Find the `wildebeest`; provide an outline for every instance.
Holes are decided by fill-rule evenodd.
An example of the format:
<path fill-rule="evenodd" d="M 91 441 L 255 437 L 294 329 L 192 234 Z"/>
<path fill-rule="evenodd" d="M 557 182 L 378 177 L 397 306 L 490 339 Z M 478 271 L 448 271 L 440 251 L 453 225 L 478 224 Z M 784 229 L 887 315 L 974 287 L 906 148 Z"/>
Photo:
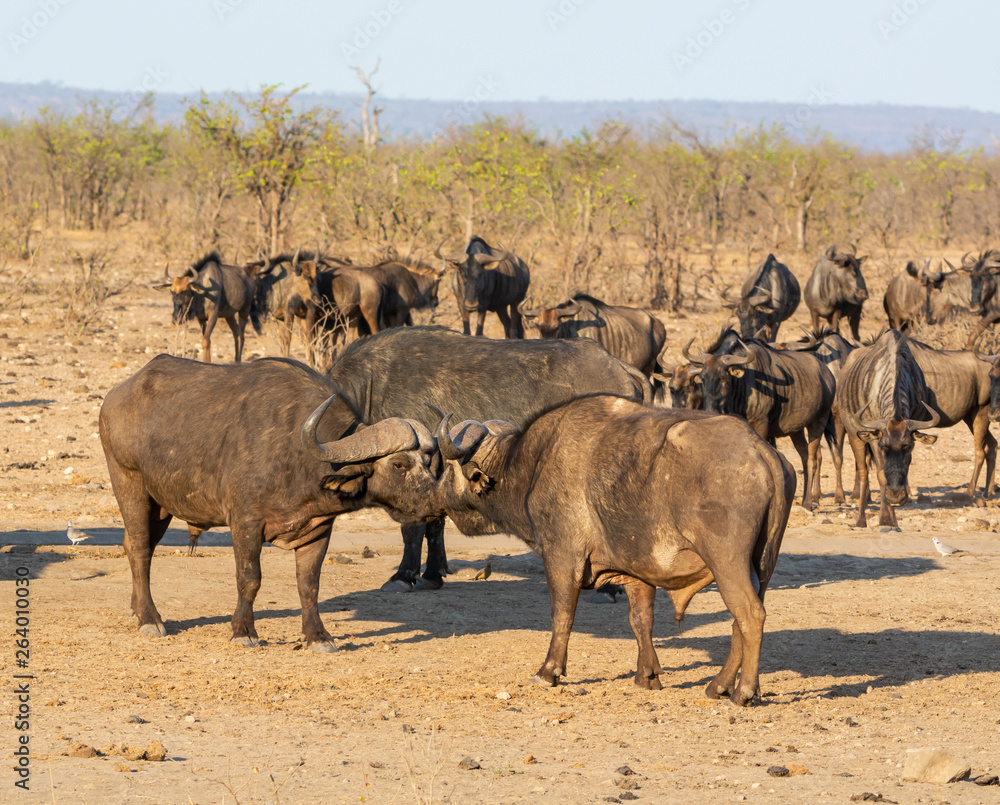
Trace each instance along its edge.
<path fill-rule="evenodd" d="M 649 401 L 652 393 L 647 379 L 637 370 L 614 357 L 591 339 L 553 340 L 508 340 L 474 339 L 441 327 L 415 327 L 392 330 L 350 345 L 327 372 L 330 380 L 358 405 L 363 421 L 373 422 L 390 417 L 407 417 L 434 427 L 438 421 L 425 402 L 467 418 L 484 420 L 499 415 L 519 426 L 544 409 L 581 395 L 604 392 Z M 427 562 L 423 577 L 419 578 L 424 526 L 403 526 L 404 554 L 398 569 L 383 590 L 440 589 L 447 570 L 442 521 L 425 526 L 428 545 Z"/>
<path fill-rule="evenodd" d="M 813 331 L 820 330 L 820 318 L 826 319 L 833 329 L 839 332 L 841 317 L 847 317 L 854 340 L 860 340 L 859 327 L 863 303 L 868 297 L 868 291 L 860 268 L 866 256 L 856 257 L 856 247 L 852 244 L 850 252 L 837 252 L 835 245 L 831 245 L 824 255 L 817 261 L 803 291 L 804 299 L 810 311 Z"/>
<path fill-rule="evenodd" d="M 264 359 L 245 365 L 213 366 L 162 355 L 107 393 L 99 416 L 99 433 L 125 528 L 124 543 L 133 579 L 132 606 L 142 633 L 165 636 L 167 630 L 151 596 L 149 582 L 151 556 L 174 515 L 200 529 L 226 525 L 231 529 L 236 566 L 238 601 L 232 620 L 233 640 L 247 646 L 258 643 L 252 605 L 261 583 L 260 555 L 263 542 L 294 550 L 304 638 L 313 651 L 335 650 L 317 610 L 319 576 L 336 515 L 376 504 L 402 522 L 420 522 L 433 512 L 426 508 L 435 482 L 437 451 L 431 431 L 418 422 L 396 418 L 361 427 L 354 411 L 329 380 L 300 363 L 280 358 Z"/>
<path fill-rule="evenodd" d="M 997 293 L 996 271 L 1000 271 L 1000 250 L 989 250 L 975 258 L 968 254 L 963 257 L 963 268 L 970 271 L 970 309 L 981 317 L 969 337 L 966 345 L 966 349 L 972 349 L 985 329 L 1000 319 L 1000 297 Z"/>
<path fill-rule="evenodd" d="M 522 317 L 537 328 L 542 338 L 564 338 L 589 337 L 601 344 L 613 355 L 635 367 L 649 378 L 657 365 L 657 359 L 666 341 L 666 332 L 663 324 L 655 317 L 644 311 L 630 307 L 609 305 L 587 294 L 579 293 L 556 307 L 532 309 L 529 300 L 523 301 L 517 308 Z"/>
<path fill-rule="evenodd" d="M 473 237 L 462 254 L 446 256 L 441 253 L 441 243 L 435 250 L 434 255 L 454 267 L 453 288 L 466 335 L 470 334 L 470 313 L 477 312 L 476 336 L 482 336 L 486 314 L 490 311 L 495 312 L 504 328 L 505 338 L 524 338 L 524 329 L 518 306 L 524 299 L 530 282 L 530 270 L 522 259 L 502 248 L 496 250 L 480 237 Z"/>
<path fill-rule="evenodd" d="M 739 321 L 742 336 L 746 338 L 754 337 L 760 330 L 766 329 L 766 341 L 774 342 L 781 323 L 790 317 L 798 307 L 801 296 L 799 283 L 789 269 L 775 258 L 773 254 L 768 254 L 764 261 L 746 277 L 741 289 L 741 298 L 737 301 L 730 301 L 724 291 L 722 295 L 724 300 L 723 307 L 733 309 Z"/>
<path fill-rule="evenodd" d="M 332 265 L 323 262 L 309 261 L 300 261 L 299 270 L 311 285 L 314 302 L 320 307 L 317 313 L 326 329 L 332 329 L 338 336 L 342 330 L 346 341 L 350 342 L 362 336 L 380 332 L 384 325 L 382 315 L 384 287 L 376 278 L 365 271 L 350 265 Z"/>
<path fill-rule="evenodd" d="M 256 281 L 251 275 L 252 267 L 224 265 L 218 251 L 212 251 L 187 269 L 184 274 L 153 286 L 157 289 L 170 289 L 173 299 L 173 323 L 180 325 L 194 317 L 199 323 L 202 334 L 202 361 L 211 363 L 211 336 L 219 317 L 227 322 L 233 334 L 235 345 L 235 362 L 240 364 L 244 342 L 246 323 L 250 321 L 257 333 L 261 332 L 259 312 L 255 303 Z"/>
<path fill-rule="evenodd" d="M 728 695 L 733 703 L 746 706 L 758 692 L 758 669 L 765 614 L 763 598 L 776 563 L 795 488 L 795 474 L 787 460 L 757 436 L 746 423 L 732 417 L 712 417 L 700 412 L 651 409 L 627 400 L 601 395 L 571 401 L 537 417 L 520 430 L 505 422 L 465 421 L 449 430 L 451 416 L 444 416 L 436 434 L 446 464 L 438 490 L 443 508 L 464 534 L 510 533 L 519 537 L 543 557 L 552 607 L 552 633 L 548 653 L 533 682 L 554 686 L 567 670 L 567 647 L 580 590 L 612 582 L 624 585 L 629 601 L 629 622 L 638 644 L 635 685 L 659 690 L 661 668 L 652 642 L 653 606 L 656 587 L 666 588 L 674 603 L 678 625 L 692 596 L 714 581 L 734 621 L 730 654 L 705 693 L 713 699 Z"/>
<path fill-rule="evenodd" d="M 411 310 L 428 309 L 433 313 L 438 303 L 439 276 L 412 270 L 409 266 L 400 261 L 386 261 L 375 265 L 360 268 L 384 285 L 382 308 L 382 316 L 387 327 L 395 327 L 413 324 Z"/>
<path fill-rule="evenodd" d="M 790 437 L 801 459 L 804 477 L 802 505 L 810 511 L 820 500 L 820 441 L 827 427 L 835 392 L 835 381 L 829 370 L 809 353 L 775 350 L 765 342 L 755 339 L 742 339 L 730 328 L 720 334 L 711 354 L 703 352 L 689 359 L 699 367 L 704 411 L 723 414 L 735 414 L 746 419 L 762 439 L 772 440 L 784 436 Z"/>
<path fill-rule="evenodd" d="M 834 412 L 846 431 L 855 458 L 856 472 L 855 490 L 859 508 L 857 526 L 866 527 L 866 508 L 870 494 L 866 450 L 871 449 L 875 459 L 881 492 L 880 525 L 897 526 L 893 508 L 908 501 L 907 476 L 915 440 L 932 445 L 937 436 L 921 433 L 919 429 L 936 427 L 942 417 L 928 406 L 930 395 L 921 369 L 910 350 L 906 337 L 897 330 L 888 330 L 873 343 L 856 349 L 850 354 L 838 382 Z M 927 413 L 931 417 L 926 420 L 915 419 Z"/>
<path fill-rule="evenodd" d="M 703 405 L 700 383 L 697 379 L 698 368 L 688 363 L 665 367 L 662 371 L 653 373 L 654 387 L 654 403 L 660 407 L 671 407 L 681 409 L 700 410 Z M 666 398 L 667 394 L 671 395 L 669 403 Z"/>
<path fill-rule="evenodd" d="M 952 270 L 945 272 L 930 272 L 930 259 L 921 268 L 911 259 L 904 270 L 893 277 L 888 286 L 883 299 L 883 307 L 887 315 L 890 328 L 906 332 L 919 320 L 934 324 L 944 321 L 955 311 L 969 311 L 971 307 L 971 276 L 969 270 L 955 270 L 947 260 L 942 262 Z"/>
<path fill-rule="evenodd" d="M 976 348 L 973 353 L 988 366 L 989 394 L 989 400 L 987 417 L 989 422 L 1000 422 L 1000 355 L 984 354 Z"/>

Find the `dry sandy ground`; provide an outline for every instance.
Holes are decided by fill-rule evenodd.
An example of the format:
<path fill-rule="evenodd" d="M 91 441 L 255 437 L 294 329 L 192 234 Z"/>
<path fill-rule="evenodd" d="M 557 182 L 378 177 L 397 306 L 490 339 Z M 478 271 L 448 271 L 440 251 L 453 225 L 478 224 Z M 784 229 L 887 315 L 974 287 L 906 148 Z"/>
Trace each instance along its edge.
<path fill-rule="evenodd" d="M 795 508 L 767 604 L 760 703 L 743 710 L 704 698 L 703 690 L 728 651 L 730 619 L 714 590 L 696 596 L 679 636 L 665 595 L 659 606 L 655 640 L 665 672 L 660 692 L 637 691 L 630 677 L 636 653 L 624 604 L 580 604 L 565 685 L 547 690 L 527 684 L 547 649 L 550 610 L 540 561 L 514 539 L 447 536 L 453 576 L 437 593 L 388 594 L 378 591 L 400 558 L 397 528 L 379 512 L 340 518 L 320 594 L 322 613 L 342 650 L 326 657 L 301 651 L 292 555 L 267 548 L 256 616 L 263 645 L 248 650 L 228 644 L 235 593 L 233 558 L 226 532 L 205 533 L 197 556 L 186 556 L 186 532 L 172 528 L 153 562 L 153 594 L 171 633 L 161 640 L 139 635 L 129 609 L 130 575 L 121 547 L 121 527 L 96 434 L 97 413 L 105 391 L 162 350 L 190 354 L 199 339 L 168 328 L 169 307 L 164 297 L 137 290 L 108 312 L 98 331 L 68 335 L 31 297 L 24 314 L 0 313 L 0 615 L 3 728 L 2 802 L 76 803 L 521 802 L 585 803 L 636 798 L 646 802 L 846 802 L 867 792 L 898 803 L 998 801 L 1000 787 L 903 783 L 906 749 L 941 746 L 971 766 L 973 776 L 1000 772 L 1000 637 L 996 618 L 1000 572 L 996 509 L 975 507 L 960 496 L 971 469 L 971 438 L 962 428 L 942 432 L 934 448 L 919 446 L 910 478 L 923 499 L 899 511 L 901 534 L 849 528 L 855 513 L 832 506 L 829 459 L 824 463 L 824 503 L 814 515 Z M 31 576 L 31 794 L 12 788 L 14 576 L 20 566 Z M 712 331 L 719 313 L 667 324 L 671 343 L 680 346 L 682 333 Z M 130 760 L 107 752 L 113 745 L 144 749 L 155 739 L 167 749 L 165 761 Z M 63 534 L 70 518 L 95 538 L 73 549 Z M 945 560 L 932 549 L 934 534 L 967 552 Z M 275 341 L 268 336 L 248 338 L 249 353 L 275 354 Z M 220 359 L 231 357 L 230 335 L 222 327 L 214 342 Z M 90 758 L 66 756 L 79 743 L 108 754 Z M 470 578 L 489 559 L 494 572 L 487 582 Z M 769 776 L 769 767 L 789 768 L 786 777 Z M 482 768 L 459 768 L 467 756 Z M 381 555 L 362 559 L 366 544 Z"/>

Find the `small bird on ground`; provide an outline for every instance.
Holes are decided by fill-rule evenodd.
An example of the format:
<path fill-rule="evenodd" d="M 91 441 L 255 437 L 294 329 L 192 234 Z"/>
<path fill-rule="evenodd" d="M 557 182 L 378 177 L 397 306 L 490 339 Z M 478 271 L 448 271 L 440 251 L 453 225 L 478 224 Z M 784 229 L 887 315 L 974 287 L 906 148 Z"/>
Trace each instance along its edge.
<path fill-rule="evenodd" d="M 74 527 L 72 521 L 68 521 L 68 527 L 66 533 L 69 540 L 75 545 L 82 541 L 91 537 L 91 535 Z"/>
<path fill-rule="evenodd" d="M 954 554 L 964 552 L 960 549 L 958 549 L 941 542 L 937 537 L 933 537 L 932 541 L 939 553 L 944 556 L 950 556 Z"/>
<path fill-rule="evenodd" d="M 489 578 L 491 574 L 491 563 L 488 562 L 485 567 L 478 572 L 474 577 L 474 580 L 485 580 Z"/>

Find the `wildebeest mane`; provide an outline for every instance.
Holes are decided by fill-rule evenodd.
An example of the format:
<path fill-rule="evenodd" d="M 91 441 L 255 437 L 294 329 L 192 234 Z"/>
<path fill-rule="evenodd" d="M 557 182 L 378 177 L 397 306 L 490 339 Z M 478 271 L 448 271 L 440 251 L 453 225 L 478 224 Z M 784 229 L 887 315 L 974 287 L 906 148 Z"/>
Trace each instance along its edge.
<path fill-rule="evenodd" d="M 217 250 L 213 250 L 207 254 L 191 266 L 190 270 L 197 274 L 208 265 L 214 263 L 220 266 L 224 264 L 223 259 L 219 252 Z"/>

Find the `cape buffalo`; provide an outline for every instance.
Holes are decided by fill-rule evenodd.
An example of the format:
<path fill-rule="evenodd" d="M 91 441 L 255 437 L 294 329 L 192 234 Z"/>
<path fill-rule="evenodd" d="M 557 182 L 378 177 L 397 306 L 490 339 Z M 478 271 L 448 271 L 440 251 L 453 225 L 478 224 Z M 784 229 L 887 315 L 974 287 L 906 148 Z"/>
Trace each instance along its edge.
<path fill-rule="evenodd" d="M 438 491 L 442 507 L 465 535 L 507 533 L 516 535 L 543 557 L 552 607 L 552 632 L 548 653 L 533 682 L 554 686 L 567 670 L 567 647 L 580 591 L 613 581 L 624 585 L 629 601 L 629 622 L 638 644 L 635 685 L 660 690 L 660 665 L 651 639 L 655 588 L 665 588 L 674 602 L 678 626 L 693 595 L 714 581 L 734 621 L 730 651 L 724 666 L 705 690 L 710 698 L 727 695 L 737 705 L 747 705 L 759 691 L 758 670 L 765 615 L 763 599 L 776 562 L 795 490 L 795 474 L 788 462 L 738 418 L 650 408 L 622 399 L 602 395 L 570 401 L 536 418 L 520 430 L 509 423 L 466 421 L 449 430 L 451 416 L 444 416 L 436 434 L 446 464 Z"/>
<path fill-rule="evenodd" d="M 639 371 L 612 356 L 591 339 L 555 340 L 499 340 L 470 338 L 442 327 L 410 327 L 387 331 L 349 346 L 329 370 L 329 379 L 358 405 L 363 421 L 374 422 L 390 417 L 407 417 L 433 427 L 438 421 L 425 402 L 467 418 L 487 419 L 497 414 L 520 426 L 541 411 L 581 395 L 603 392 L 650 402 L 652 393 L 648 381 Z M 398 569 L 383 590 L 440 589 L 447 569 L 442 520 L 427 526 L 427 562 L 423 577 L 419 578 L 424 526 L 403 526 L 404 554 Z"/>
<path fill-rule="evenodd" d="M 855 457 L 856 472 L 855 495 L 858 499 L 859 513 L 856 526 L 866 527 L 866 507 L 870 496 L 866 451 L 870 450 L 875 458 L 881 492 L 880 525 L 897 526 L 894 507 L 908 501 L 907 477 L 915 440 L 932 445 L 938 437 L 918 432 L 924 428 L 936 427 L 942 417 L 928 406 L 929 394 L 922 371 L 910 350 L 905 336 L 896 330 L 888 330 L 873 343 L 854 350 L 848 358 L 838 384 L 835 401 L 835 415 L 845 429 Z M 914 417 L 927 413 L 931 419 L 918 420 Z"/>
<path fill-rule="evenodd" d="M 723 291 L 724 307 L 733 309 L 739 321 L 742 336 L 746 338 L 754 337 L 760 330 L 765 329 L 767 342 L 775 342 L 779 325 L 793 314 L 799 305 L 801 294 L 798 281 L 785 265 L 777 261 L 773 254 L 768 254 L 764 261 L 746 277 L 741 289 L 741 299 L 731 302 Z"/>
<path fill-rule="evenodd" d="M 173 322 L 179 325 L 193 318 L 198 320 L 202 334 L 202 361 L 211 363 L 211 336 L 219 318 L 223 318 L 229 325 L 235 341 L 235 362 L 240 364 L 244 342 L 246 324 L 250 320 L 257 333 L 261 333 L 259 310 L 255 304 L 256 282 L 251 275 L 255 266 L 247 267 L 224 265 L 218 251 L 213 251 L 187 269 L 185 273 L 166 282 L 154 285 L 154 289 L 169 289 L 173 297 Z"/>
<path fill-rule="evenodd" d="M 564 338 L 589 337 L 601 344 L 613 355 L 635 367 L 649 377 L 657 366 L 657 359 L 666 341 L 666 332 L 663 324 L 653 316 L 636 308 L 609 305 L 587 294 L 579 293 L 554 308 L 531 309 L 529 300 L 523 301 L 517 308 L 522 317 L 537 328 L 542 338 Z"/>
<path fill-rule="evenodd" d="M 238 601 L 232 620 L 233 640 L 246 646 L 258 643 L 252 606 L 261 582 L 260 554 L 264 541 L 295 551 L 297 581 L 302 610 L 302 632 L 311 650 L 330 651 L 335 649 L 317 611 L 319 576 L 336 515 L 376 504 L 402 522 L 421 522 L 441 512 L 426 508 L 435 480 L 436 445 L 429 429 L 417 421 L 392 418 L 364 428 L 332 382 L 298 362 L 277 358 L 259 360 L 247 365 L 214 366 L 162 355 L 107 393 L 99 416 L 99 433 L 125 528 L 124 542 L 133 580 L 132 607 L 143 633 L 165 636 L 165 625 L 151 597 L 149 581 L 152 554 L 174 515 L 200 529 L 226 525 L 231 529 L 236 566 Z"/>
<path fill-rule="evenodd" d="M 486 314 L 490 311 L 495 312 L 504 328 L 505 338 L 524 338 L 524 331 L 521 315 L 517 308 L 525 297 L 530 280 L 529 268 L 522 259 L 502 248 L 496 250 L 480 237 L 473 237 L 463 254 L 446 256 L 441 253 L 439 245 L 433 254 L 454 267 L 453 288 L 466 335 L 470 335 L 470 313 L 477 312 L 476 336 L 482 336 Z"/>
<path fill-rule="evenodd" d="M 821 318 L 826 319 L 833 329 L 839 332 L 841 317 L 847 317 L 855 340 L 860 340 L 859 327 L 863 303 L 868 297 L 868 291 L 860 268 L 866 256 L 856 257 L 856 247 L 852 244 L 850 252 L 837 253 L 835 245 L 830 246 L 826 253 L 816 262 L 812 273 L 806 283 L 803 294 L 812 318 L 812 330 L 819 331 Z"/>

